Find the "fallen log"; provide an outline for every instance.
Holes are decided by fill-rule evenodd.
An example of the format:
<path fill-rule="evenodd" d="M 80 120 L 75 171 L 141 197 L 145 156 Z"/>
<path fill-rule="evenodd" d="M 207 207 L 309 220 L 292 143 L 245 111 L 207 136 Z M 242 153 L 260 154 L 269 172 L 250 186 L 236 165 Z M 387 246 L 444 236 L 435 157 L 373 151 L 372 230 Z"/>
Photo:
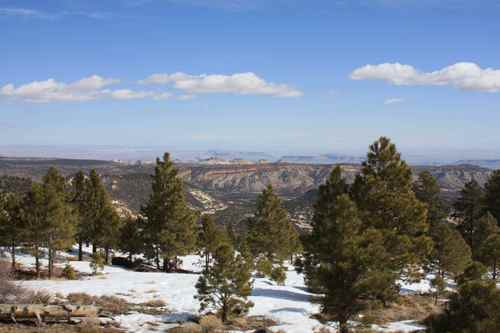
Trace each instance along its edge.
<path fill-rule="evenodd" d="M 90 306 L 60 305 L 17 304 L 0 304 L 0 321 L 11 321 L 15 323 L 19 320 L 35 320 L 38 326 L 44 322 L 51 321 L 69 321 L 73 318 L 98 317 L 101 313 L 100 307 Z"/>

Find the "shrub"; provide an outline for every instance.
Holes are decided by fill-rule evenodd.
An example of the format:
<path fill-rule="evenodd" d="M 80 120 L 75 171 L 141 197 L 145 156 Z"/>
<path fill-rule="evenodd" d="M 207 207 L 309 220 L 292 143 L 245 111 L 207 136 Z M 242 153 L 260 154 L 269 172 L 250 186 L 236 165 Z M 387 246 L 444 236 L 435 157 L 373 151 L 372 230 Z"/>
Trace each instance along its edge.
<path fill-rule="evenodd" d="M 93 275 L 97 275 L 98 273 L 104 269 L 105 261 L 105 259 L 102 253 L 100 252 L 96 252 L 92 257 L 90 264 L 90 268 L 92 269 Z"/>
<path fill-rule="evenodd" d="M 76 280 L 77 278 L 77 273 L 75 269 L 69 264 L 67 264 L 64 268 L 61 275 L 63 277 L 66 279 L 71 280 Z"/>
<path fill-rule="evenodd" d="M 167 303 L 160 299 L 156 299 L 154 300 L 150 300 L 141 304 L 144 306 L 149 307 L 165 307 Z"/>
<path fill-rule="evenodd" d="M 4 261 L 0 261 L 0 303 L 19 303 L 22 298 L 27 294 L 26 290 L 20 287 L 12 281 L 11 267 L 9 262 Z"/>

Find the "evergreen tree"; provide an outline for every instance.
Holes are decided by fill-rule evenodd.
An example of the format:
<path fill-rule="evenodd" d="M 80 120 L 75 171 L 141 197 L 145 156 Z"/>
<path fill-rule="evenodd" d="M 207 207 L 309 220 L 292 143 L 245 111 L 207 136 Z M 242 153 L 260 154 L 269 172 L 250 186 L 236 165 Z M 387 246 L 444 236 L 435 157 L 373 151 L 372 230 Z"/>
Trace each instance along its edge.
<path fill-rule="evenodd" d="M 500 264 L 500 233 L 496 233 L 491 235 L 485 240 L 481 246 L 479 259 L 483 264 L 488 265 L 491 269 L 492 279 L 496 281 Z"/>
<path fill-rule="evenodd" d="M 255 217 L 251 219 L 248 228 L 248 241 L 253 255 L 260 261 L 267 260 L 272 268 L 270 272 L 263 272 L 267 275 L 272 275 L 272 269 L 283 270 L 283 262 L 292 255 L 296 247 L 297 233 L 288 217 L 288 213 L 282 206 L 281 200 L 274 192 L 270 184 L 257 198 Z M 284 275 L 276 271 L 273 275 L 277 277 Z"/>
<path fill-rule="evenodd" d="M 490 177 L 485 185 L 485 204 L 488 211 L 494 216 L 498 223 L 500 223 L 500 170 L 496 170 L 492 172 Z"/>
<path fill-rule="evenodd" d="M 201 311 L 211 308 L 217 309 L 222 320 L 224 322 L 234 316 L 245 314 L 253 304 L 246 299 L 251 294 L 252 288 L 250 265 L 243 259 L 241 255 L 236 255 L 234 250 L 231 245 L 225 243 L 217 248 L 214 255 L 212 264 L 209 268 L 204 270 L 196 285 L 197 291 L 196 297 L 200 302 Z"/>
<path fill-rule="evenodd" d="M 40 262 L 41 254 L 40 249 L 43 245 L 44 238 L 42 232 L 45 228 L 45 212 L 46 208 L 45 203 L 45 198 L 42 184 L 34 182 L 31 186 L 31 190 L 26 195 L 23 201 L 24 211 L 23 218 L 26 228 L 25 230 L 27 239 L 32 249 L 33 256 L 35 257 L 35 269 L 37 278 L 40 278 Z"/>
<path fill-rule="evenodd" d="M 217 226 L 214 220 L 211 216 L 207 215 L 203 215 L 201 219 L 201 226 L 198 238 L 199 246 L 201 253 L 205 260 L 205 269 L 208 269 L 214 254 L 218 247 L 224 242 L 228 242 L 228 237 L 221 228 Z"/>
<path fill-rule="evenodd" d="M 155 259 L 156 265 L 160 268 L 160 257 L 163 257 L 163 266 L 165 271 L 171 271 L 177 269 L 178 263 L 178 256 L 186 255 L 193 250 L 196 243 L 196 224 L 195 215 L 188 206 L 185 199 L 182 180 L 178 176 L 177 170 L 173 164 L 168 153 L 163 156 L 163 161 L 157 158 L 155 172 L 152 178 L 152 192 L 148 201 L 142 210 L 142 214 L 146 217 L 144 230 L 145 240 L 148 244 L 147 251 L 148 256 Z"/>
<path fill-rule="evenodd" d="M 475 228 L 473 236 L 472 234 L 472 239 L 476 247 L 478 248 L 473 259 L 478 261 L 483 262 L 481 258 L 484 253 L 481 249 L 486 241 L 490 236 L 495 234 L 500 233 L 500 228 L 497 223 L 496 219 L 488 212 L 480 218 L 479 218 L 477 222 L 477 226 Z"/>
<path fill-rule="evenodd" d="M 438 224 L 443 221 L 446 217 L 446 211 L 440 195 L 441 190 L 436 180 L 429 171 L 422 171 L 419 175 L 417 181 L 413 185 L 413 190 L 417 199 L 424 203 L 427 207 L 427 219 L 430 226 L 431 227 Z"/>
<path fill-rule="evenodd" d="M 474 257 L 480 245 L 475 242 L 474 237 L 478 224 L 478 220 L 484 215 L 484 192 L 475 179 L 470 181 L 471 182 L 466 183 L 464 188 L 460 191 L 460 196 L 454 204 L 454 217 L 458 219 L 459 224 L 458 229 L 470 247 Z"/>
<path fill-rule="evenodd" d="M 101 244 L 104 249 L 105 263 L 110 265 L 110 260 L 111 250 L 118 247 L 120 236 L 120 229 L 121 231 L 123 221 L 120 217 L 116 211 L 113 206 L 109 205 L 105 212 L 105 216 L 104 217 L 106 221 L 103 225 L 103 233 L 101 239 Z"/>
<path fill-rule="evenodd" d="M 107 243 L 109 243 L 109 239 L 117 236 L 117 229 L 112 225 L 117 221 L 113 221 L 116 217 L 113 207 L 111 203 L 111 199 L 104 186 L 96 170 L 91 170 L 89 176 L 85 181 L 85 192 L 84 196 L 85 200 L 85 212 L 83 230 L 87 230 L 88 238 L 93 247 L 93 255 L 97 252 L 98 248 L 106 247 Z"/>
<path fill-rule="evenodd" d="M 23 240 L 25 232 L 23 223 L 21 199 L 19 195 L 11 193 L 0 193 L 0 244 L 10 248 L 12 270 L 15 271 L 16 267 L 16 248 Z"/>
<path fill-rule="evenodd" d="M 142 237 L 142 230 L 144 225 L 144 221 L 141 217 L 137 218 L 133 218 L 132 216 L 125 217 L 120 230 L 119 240 L 118 244 L 118 248 L 123 252 L 128 254 L 129 262 L 132 263 L 133 261 L 133 256 L 142 252 L 144 248 L 144 241 Z"/>
<path fill-rule="evenodd" d="M 83 243 L 90 240 L 91 235 L 89 233 L 89 225 L 86 219 L 88 215 L 87 208 L 87 192 L 86 187 L 85 174 L 80 170 L 75 176 L 73 180 L 72 185 L 73 195 L 72 202 L 75 208 L 76 214 L 76 239 L 78 243 L 78 260 L 81 261 L 83 260 Z"/>
<path fill-rule="evenodd" d="M 435 333 L 494 333 L 500 331 L 500 298 L 500 292 L 493 282 L 481 280 L 471 280 L 459 285 L 458 292 L 451 296 L 447 306 L 442 313 L 431 317 L 427 322 L 428 332 Z"/>
<path fill-rule="evenodd" d="M 50 279 L 53 274 L 54 261 L 57 251 L 70 247 L 74 243 L 75 220 L 74 212 L 68 201 L 68 196 L 65 190 L 65 178 L 54 168 L 50 168 L 48 172 L 43 179 L 42 185 L 44 201 L 42 209 L 43 215 L 42 229 L 40 232 L 48 249 L 48 275 Z"/>
<path fill-rule="evenodd" d="M 306 259 L 305 272 L 308 285 L 313 287 L 315 291 L 321 294 L 321 308 L 322 312 L 332 317 L 332 319 L 339 322 L 339 332 L 344 333 L 348 332 L 348 321 L 363 309 L 370 299 L 380 299 L 386 301 L 394 298 L 398 290 L 393 285 L 394 274 L 387 268 L 386 263 L 389 257 L 384 247 L 382 233 L 372 228 L 364 229 L 363 224 L 359 217 L 357 208 L 347 194 L 342 194 L 345 186 L 340 178 L 340 169 L 335 169 L 328 182 L 321 187 L 315 211 L 313 223 L 313 232 L 306 242 Z"/>
<path fill-rule="evenodd" d="M 362 172 L 356 179 L 352 189 L 352 195 L 360 211 L 360 216 L 365 228 L 373 228 L 383 235 L 385 249 L 391 255 L 386 264 L 393 272 L 403 272 L 402 278 L 419 278 L 420 267 L 432 249 L 432 242 L 427 233 L 429 228 L 426 205 L 417 199 L 412 189 L 412 177 L 411 170 L 393 144 L 388 138 L 382 137 L 371 145 L 366 160 L 363 164 Z"/>
<path fill-rule="evenodd" d="M 435 289 L 436 303 L 439 296 L 444 290 L 446 277 L 457 278 L 469 266 L 472 261 L 470 248 L 465 241 L 459 232 L 453 229 L 450 225 L 442 223 L 432 227 L 431 235 L 434 242 L 434 247 L 430 257 L 430 261 L 429 270 L 435 274 L 435 278 L 433 282 Z"/>

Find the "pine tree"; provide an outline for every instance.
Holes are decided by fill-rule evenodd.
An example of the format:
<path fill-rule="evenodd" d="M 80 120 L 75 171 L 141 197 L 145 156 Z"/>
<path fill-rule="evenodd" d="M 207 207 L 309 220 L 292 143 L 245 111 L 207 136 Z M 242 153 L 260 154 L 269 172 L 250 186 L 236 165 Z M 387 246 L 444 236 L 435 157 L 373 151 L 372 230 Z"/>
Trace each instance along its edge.
<path fill-rule="evenodd" d="M 74 241 L 75 225 L 75 214 L 68 200 L 68 195 L 65 189 L 65 178 L 54 168 L 50 168 L 48 172 L 43 179 L 42 185 L 44 200 L 44 212 L 42 228 L 41 232 L 48 249 L 48 274 L 50 279 L 53 275 L 54 259 L 58 250 L 64 249 L 72 245 Z"/>
<path fill-rule="evenodd" d="M 496 170 L 492 172 L 490 177 L 485 185 L 485 204 L 488 211 L 494 216 L 498 223 L 500 223 L 500 170 Z"/>
<path fill-rule="evenodd" d="M 178 256 L 186 255 L 195 248 L 196 240 L 196 226 L 195 215 L 188 206 L 185 199 L 182 180 L 179 177 L 176 169 L 171 161 L 168 152 L 163 156 L 163 161 L 157 158 L 155 172 L 152 178 L 152 192 L 148 201 L 142 210 L 142 214 L 146 217 L 144 235 L 148 245 L 147 250 L 147 254 L 150 258 L 154 258 L 158 269 L 160 266 L 160 257 L 163 257 L 164 271 L 171 271 L 177 269 L 178 263 Z"/>
<path fill-rule="evenodd" d="M 417 199 L 424 203 L 427 207 L 427 219 L 429 224 L 431 228 L 436 225 L 443 221 L 446 217 L 446 211 L 442 200 L 440 196 L 441 191 L 438 183 L 434 176 L 428 171 L 422 171 L 419 175 L 417 181 L 413 185 L 413 190 Z"/>
<path fill-rule="evenodd" d="M 500 233 L 500 228 L 495 218 L 488 212 L 484 215 L 478 219 L 472 238 L 473 242 L 478 249 L 475 254 L 473 258 L 475 260 L 482 262 L 481 258 L 483 254 L 481 249 L 488 238 L 492 235 Z"/>
<path fill-rule="evenodd" d="M 270 184 L 257 198 L 255 217 L 251 219 L 248 228 L 248 241 L 253 255 L 260 260 L 267 260 L 274 269 L 282 270 L 284 260 L 289 258 L 293 253 L 296 247 L 297 233 L 288 217 L 288 213 L 282 206 L 281 200 L 274 192 Z M 280 276 L 279 272 L 275 272 L 274 276 Z M 267 275 L 273 272 L 265 272 Z"/>
<path fill-rule="evenodd" d="M 412 189 L 412 175 L 410 167 L 402 159 L 394 144 L 388 138 L 382 137 L 371 145 L 366 160 L 363 164 L 362 173 L 356 179 L 352 189 L 352 195 L 360 211 L 360 215 L 365 228 L 373 228 L 381 233 L 384 238 L 385 249 L 390 253 L 390 258 L 386 264 L 394 272 L 403 272 L 402 278 L 410 279 L 419 278 L 420 267 L 432 249 L 432 242 L 427 233 L 429 228 L 426 205 L 417 199 Z"/>
<path fill-rule="evenodd" d="M 211 266 L 203 271 L 196 285 L 197 291 L 195 298 L 199 300 L 201 311 L 211 308 L 218 310 L 223 323 L 234 316 L 245 314 L 253 304 L 246 299 L 251 294 L 252 286 L 250 266 L 240 255 L 236 255 L 234 250 L 231 245 L 224 242 L 215 252 Z"/>
<path fill-rule="evenodd" d="M 10 247 L 11 261 L 11 267 L 14 272 L 16 269 L 16 248 L 23 240 L 25 232 L 25 228 L 22 217 L 23 211 L 21 203 L 21 199 L 19 195 L 11 193 L 0 193 L 0 244 Z"/>
<path fill-rule="evenodd" d="M 27 239 L 32 249 L 33 255 L 35 258 L 35 269 L 37 278 L 40 278 L 40 261 L 41 255 L 40 248 L 43 244 L 44 237 L 41 231 L 45 229 L 45 198 L 42 184 L 34 182 L 31 186 L 31 190 L 26 195 L 23 201 L 24 211 L 23 218 L 26 228 L 25 230 Z"/>
<path fill-rule="evenodd" d="M 198 239 L 199 246 L 201 253 L 205 260 L 205 269 L 208 269 L 214 254 L 218 247 L 224 242 L 229 242 L 228 236 L 224 232 L 221 228 L 217 226 L 214 220 L 211 216 L 207 215 L 203 215 L 201 219 L 201 225 L 199 234 Z"/>
<path fill-rule="evenodd" d="M 481 246 L 479 259 L 483 264 L 488 265 L 491 269 L 492 275 L 492 279 L 496 281 L 497 280 L 500 263 L 500 233 L 496 233 L 491 235 L 485 240 Z"/>
<path fill-rule="evenodd" d="M 81 261 L 83 260 L 83 243 L 90 240 L 89 227 L 88 221 L 86 219 L 87 215 L 87 192 L 86 187 L 85 174 L 80 170 L 75 176 L 72 183 L 73 191 L 72 196 L 73 194 L 72 203 L 75 208 L 77 221 L 76 226 L 76 237 L 78 244 L 78 260 Z"/>
<path fill-rule="evenodd" d="M 454 217 L 458 219 L 459 226 L 458 229 L 470 247 L 473 255 L 475 255 L 480 245 L 475 243 L 474 236 L 478 225 L 478 221 L 484 214 L 485 209 L 484 204 L 484 193 L 477 181 L 471 180 L 470 182 L 466 183 L 464 188 L 460 191 L 460 196 L 454 204 Z"/>
<path fill-rule="evenodd" d="M 383 246 L 383 238 L 381 233 L 374 229 L 364 229 L 356 206 L 347 194 L 342 194 L 345 189 L 344 183 L 340 178 L 340 169 L 335 169 L 328 182 L 320 188 L 320 192 L 316 206 L 313 222 L 313 232 L 306 242 L 306 261 L 305 270 L 307 283 L 317 292 L 323 295 L 320 299 L 322 312 L 332 317 L 332 319 L 339 322 L 339 332 L 344 333 L 348 332 L 348 321 L 363 309 L 368 300 L 382 298 L 387 301 L 396 295 L 397 289 L 393 287 L 394 274 L 385 265 L 389 257 Z"/>
<path fill-rule="evenodd" d="M 434 242 L 434 247 L 430 257 L 430 264 L 428 268 L 429 271 L 435 273 L 435 278 L 433 282 L 436 290 L 436 303 L 439 296 L 444 290 L 445 277 L 457 278 L 472 262 L 470 248 L 462 237 L 460 233 L 447 224 L 442 223 L 432 227 L 431 232 L 431 236 Z"/>
<path fill-rule="evenodd" d="M 100 247 L 104 247 L 104 239 L 106 236 L 106 226 L 110 221 L 111 213 L 113 209 L 111 204 L 111 200 L 96 170 L 91 170 L 89 176 L 85 181 L 85 209 L 86 213 L 84 219 L 85 226 L 82 228 L 86 230 L 93 248 L 92 251 L 94 255 Z"/>
<path fill-rule="evenodd" d="M 142 237 L 142 232 L 144 224 L 144 220 L 140 217 L 134 218 L 130 216 L 125 217 L 120 230 L 119 240 L 118 244 L 118 248 L 123 252 L 128 254 L 129 262 L 132 263 L 133 261 L 133 256 L 142 252 L 144 248 L 144 241 Z"/>

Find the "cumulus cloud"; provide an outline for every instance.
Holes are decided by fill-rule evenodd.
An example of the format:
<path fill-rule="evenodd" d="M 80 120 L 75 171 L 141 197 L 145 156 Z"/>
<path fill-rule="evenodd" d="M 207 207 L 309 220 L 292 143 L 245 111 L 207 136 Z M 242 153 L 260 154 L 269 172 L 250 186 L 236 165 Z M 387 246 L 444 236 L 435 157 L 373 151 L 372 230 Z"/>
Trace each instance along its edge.
<path fill-rule="evenodd" d="M 252 72 L 242 73 L 238 73 L 230 75 L 211 74 L 193 75 L 180 72 L 172 74 L 159 73 L 154 74 L 139 82 L 145 84 L 172 84 L 175 88 L 191 94 L 226 93 L 244 95 L 266 95 L 280 97 L 298 97 L 303 95 L 302 92 L 285 84 L 279 84 L 267 82 Z"/>
<path fill-rule="evenodd" d="M 98 75 L 93 75 L 68 84 L 51 79 L 43 81 L 35 81 L 15 87 L 12 83 L 7 84 L 0 88 L 0 96 L 2 96 L 28 102 L 40 103 L 57 102 L 77 102 L 95 100 L 99 98 L 107 98 L 119 100 L 125 100 L 151 98 L 156 99 L 167 99 L 171 97 L 171 93 L 165 92 L 139 91 L 128 89 L 110 89 L 106 87 L 120 83 L 120 80 L 111 78 L 105 78 Z"/>
<path fill-rule="evenodd" d="M 420 85 L 441 86 L 450 85 L 461 89 L 481 91 L 494 93 L 500 91 L 500 69 L 486 68 L 481 68 L 478 64 L 467 62 L 460 62 L 432 72 L 423 72 L 410 65 L 395 63 L 386 63 L 375 65 L 368 65 L 355 69 L 350 76 L 352 80 L 383 80 L 395 85 Z"/>
<path fill-rule="evenodd" d="M 404 101 L 404 99 L 402 98 L 388 98 L 390 99 L 386 99 L 384 102 L 385 105 L 389 105 L 403 103 Z"/>

